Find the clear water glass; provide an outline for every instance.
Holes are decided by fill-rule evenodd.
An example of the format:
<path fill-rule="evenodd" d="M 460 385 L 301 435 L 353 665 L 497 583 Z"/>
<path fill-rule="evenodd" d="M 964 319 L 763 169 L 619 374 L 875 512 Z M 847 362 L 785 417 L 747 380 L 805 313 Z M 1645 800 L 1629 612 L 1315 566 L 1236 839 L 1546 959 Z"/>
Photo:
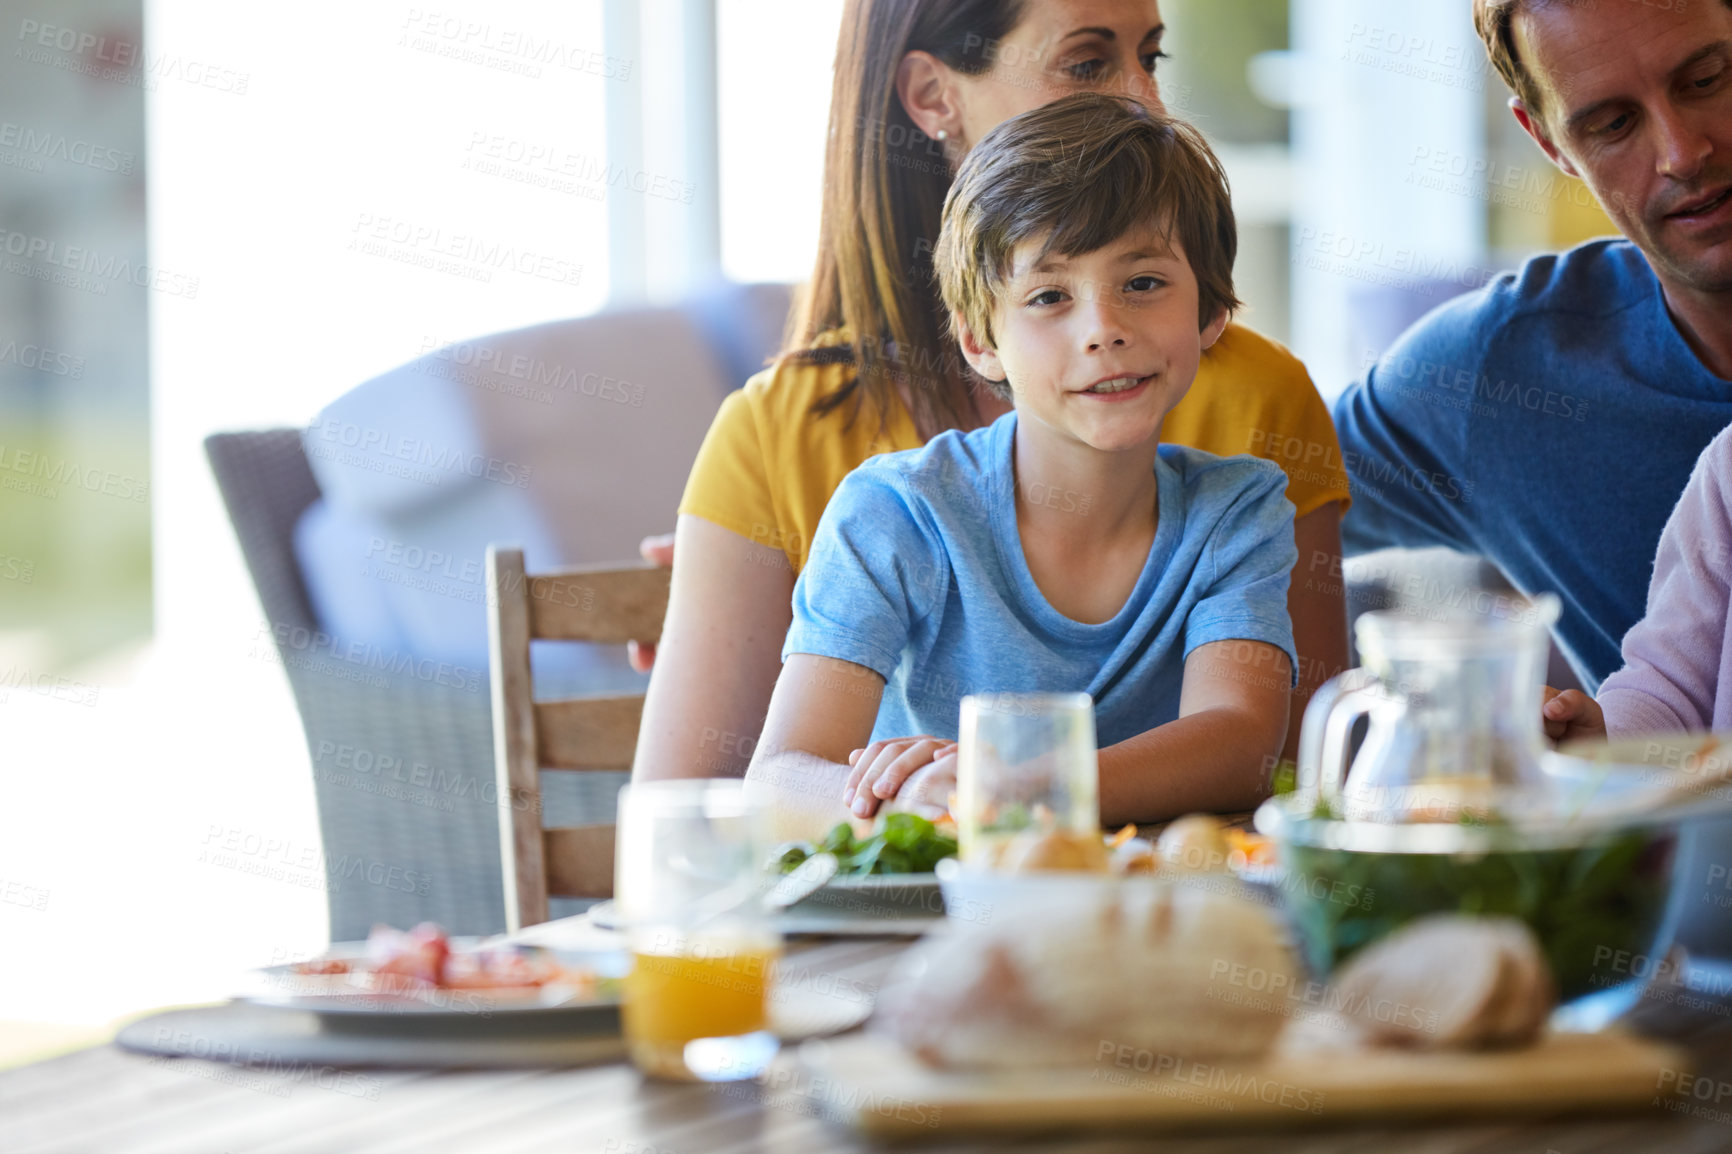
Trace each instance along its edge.
<path fill-rule="evenodd" d="M 959 858 L 970 867 L 993 869 L 1010 841 L 1032 830 L 1041 834 L 1064 833 L 1099 843 L 1098 763 L 1092 698 L 1086 693 L 969 695 L 961 703 L 958 757 L 958 814 Z"/>

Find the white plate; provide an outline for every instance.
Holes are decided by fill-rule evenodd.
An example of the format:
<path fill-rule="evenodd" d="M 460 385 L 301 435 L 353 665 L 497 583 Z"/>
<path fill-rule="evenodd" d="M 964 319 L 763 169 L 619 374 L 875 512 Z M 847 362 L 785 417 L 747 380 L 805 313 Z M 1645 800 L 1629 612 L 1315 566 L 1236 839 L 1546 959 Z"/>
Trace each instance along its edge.
<path fill-rule="evenodd" d="M 895 874 L 839 875 L 825 884 L 829 888 L 869 890 L 888 890 L 902 887 L 917 888 L 937 886 L 937 874 L 928 873 Z"/>
<path fill-rule="evenodd" d="M 912 874 L 878 874 L 855 876 L 838 876 L 795 905 L 794 909 L 806 912 L 829 910 L 844 912 L 851 908 L 916 916 L 943 916 L 941 887 L 936 873 Z"/>
<path fill-rule="evenodd" d="M 944 915 L 944 896 L 936 873 L 839 876 L 771 919 L 778 932 L 791 936 L 919 936 L 937 924 Z M 613 901 L 602 901 L 591 907 L 587 913 L 592 925 L 605 930 L 624 930 Z"/>
<path fill-rule="evenodd" d="M 297 964 L 284 964 L 251 971 L 235 998 L 257 1005 L 327 1014 L 435 1017 L 467 1014 L 488 1017 L 501 1014 L 612 1008 L 619 1002 L 616 982 L 603 981 L 600 986 L 552 983 L 537 987 L 478 989 L 431 989 L 402 992 L 380 989 L 373 976 L 365 973 L 311 974 L 297 972 Z M 548 951 L 564 968 L 594 972 L 600 979 L 619 979 L 630 969 L 630 958 L 623 950 L 571 951 Z M 358 960 L 366 956 L 365 942 L 335 943 L 322 957 L 334 960 Z M 482 939 L 453 938 L 453 950 L 473 949 Z"/>

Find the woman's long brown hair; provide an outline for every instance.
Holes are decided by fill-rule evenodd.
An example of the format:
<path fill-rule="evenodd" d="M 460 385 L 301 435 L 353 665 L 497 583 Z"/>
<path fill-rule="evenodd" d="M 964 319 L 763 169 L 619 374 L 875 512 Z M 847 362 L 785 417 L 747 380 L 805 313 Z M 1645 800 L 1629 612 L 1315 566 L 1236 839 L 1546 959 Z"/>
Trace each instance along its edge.
<path fill-rule="evenodd" d="M 853 363 L 856 371 L 846 384 L 813 405 L 814 416 L 869 400 L 883 424 L 895 407 L 895 381 L 904 380 L 915 427 L 924 440 L 942 430 L 979 424 L 968 370 L 949 337 L 931 262 L 952 177 L 942 146 L 918 131 L 897 96 L 895 80 L 905 53 L 924 50 L 957 71 L 977 76 L 990 68 L 997 47 L 1020 20 L 1024 0 L 846 0 L 837 50 L 825 165 L 819 251 L 813 276 L 793 315 L 781 358 L 813 363 Z M 852 344 L 814 348 L 819 334 L 843 326 L 852 330 Z"/>

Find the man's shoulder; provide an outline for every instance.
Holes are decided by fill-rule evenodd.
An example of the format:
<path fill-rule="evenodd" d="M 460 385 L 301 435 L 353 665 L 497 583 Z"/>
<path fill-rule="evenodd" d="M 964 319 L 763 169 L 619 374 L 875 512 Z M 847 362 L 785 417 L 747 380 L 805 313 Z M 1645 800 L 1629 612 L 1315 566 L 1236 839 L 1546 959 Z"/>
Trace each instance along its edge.
<path fill-rule="evenodd" d="M 1536 371 L 1556 372 L 1560 353 L 1594 363 L 1603 362 L 1609 349 L 1642 338 L 1629 324 L 1629 316 L 1658 292 L 1658 282 L 1641 251 L 1622 237 L 1591 241 L 1564 252 L 1537 255 L 1478 290 L 1444 303 L 1412 326 L 1377 359 L 1377 368 L 1343 393 L 1334 406 L 1336 425 L 1345 445 L 1353 430 L 1353 410 L 1372 394 L 1393 411 L 1422 405 L 1429 422 L 1467 420 L 1471 407 L 1436 404 L 1439 382 L 1473 382 L 1483 375 L 1514 379 Z"/>
<path fill-rule="evenodd" d="M 1583 323 L 1609 319 L 1653 297 L 1658 282 L 1640 249 L 1624 238 L 1601 238 L 1566 251 L 1536 255 L 1525 261 L 1519 268 L 1499 275 L 1484 287 L 1444 303 L 1416 324 L 1403 340 L 1475 340 L 1484 347 L 1497 337 L 1515 330 L 1552 325 L 1579 328 Z"/>
<path fill-rule="evenodd" d="M 1519 270 L 1499 276 L 1484 292 L 1489 304 L 1528 312 L 1599 318 L 1613 315 L 1652 297 L 1658 282 L 1644 255 L 1633 243 L 1619 236 L 1592 240 L 1564 252 L 1539 254 L 1526 261 Z"/>

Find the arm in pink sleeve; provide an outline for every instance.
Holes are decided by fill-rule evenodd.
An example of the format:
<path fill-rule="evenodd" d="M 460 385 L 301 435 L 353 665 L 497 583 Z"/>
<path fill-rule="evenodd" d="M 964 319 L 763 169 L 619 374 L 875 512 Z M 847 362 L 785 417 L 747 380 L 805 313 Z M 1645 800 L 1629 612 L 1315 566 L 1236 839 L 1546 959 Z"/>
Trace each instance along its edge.
<path fill-rule="evenodd" d="M 1732 521 L 1728 515 L 1727 477 L 1732 475 L 1732 438 L 1723 432 L 1703 453 L 1680 500 L 1666 526 L 1659 545 L 1644 618 L 1628 631 L 1621 646 L 1626 665 L 1603 683 L 1598 699 L 1604 710 L 1608 734 L 1613 737 L 1636 732 L 1711 729 L 1727 626 L 1729 569 L 1732 565 Z"/>

